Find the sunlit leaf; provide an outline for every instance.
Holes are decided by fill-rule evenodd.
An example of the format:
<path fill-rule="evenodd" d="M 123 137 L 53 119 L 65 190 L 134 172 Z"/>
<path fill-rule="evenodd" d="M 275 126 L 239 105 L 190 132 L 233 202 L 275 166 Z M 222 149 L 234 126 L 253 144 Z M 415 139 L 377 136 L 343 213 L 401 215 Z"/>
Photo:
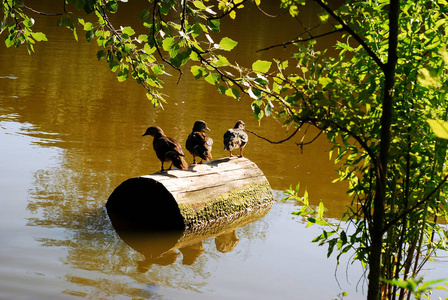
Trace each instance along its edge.
<path fill-rule="evenodd" d="M 438 137 L 444 139 L 448 139 L 448 122 L 440 120 L 438 120 L 428 119 L 427 122 L 430 126 L 434 134 Z"/>
<path fill-rule="evenodd" d="M 235 99 L 239 99 L 240 95 L 240 93 L 238 89 L 232 88 L 231 89 L 227 89 L 225 93 L 226 95 L 234 98 Z"/>
<path fill-rule="evenodd" d="M 169 52 L 170 57 L 173 58 L 178 54 L 179 50 L 179 46 L 175 40 L 174 38 L 167 38 L 163 40 L 162 46 L 164 50 Z"/>
<path fill-rule="evenodd" d="M 193 5 L 197 8 L 206 10 L 204 9 L 208 8 L 204 5 L 203 1 L 193 1 Z"/>
<path fill-rule="evenodd" d="M 227 37 L 225 37 L 220 41 L 219 45 L 223 50 L 228 51 L 230 51 L 239 43 Z"/>
<path fill-rule="evenodd" d="M 31 27 L 35 24 L 35 20 L 33 18 L 29 18 L 29 19 L 24 20 L 23 24 L 27 27 Z"/>
<path fill-rule="evenodd" d="M 323 214 L 325 209 L 323 202 L 322 201 L 319 203 L 318 212 L 318 218 L 322 219 L 323 218 Z"/>
<path fill-rule="evenodd" d="M 423 86 L 428 87 L 436 87 L 440 86 L 440 80 L 437 75 L 437 74 L 434 73 L 425 68 L 423 68 L 419 70 L 418 79 L 419 83 Z"/>
<path fill-rule="evenodd" d="M 84 25 L 84 30 L 87 31 L 93 30 L 94 28 L 93 24 L 90 22 L 86 22 Z"/>
<path fill-rule="evenodd" d="M 213 85 L 217 85 L 219 83 L 220 77 L 218 74 L 214 73 L 211 73 L 205 76 L 205 80 L 209 83 Z"/>
<path fill-rule="evenodd" d="M 126 35 L 131 36 L 135 34 L 135 32 L 132 27 L 126 26 L 128 27 L 124 27 L 122 30 L 122 33 L 124 34 L 128 34 Z"/>
<path fill-rule="evenodd" d="M 48 40 L 45 34 L 41 32 L 34 32 L 32 35 L 35 40 L 39 42 L 42 41 L 48 41 Z"/>
<path fill-rule="evenodd" d="M 254 72 L 265 73 L 267 73 L 268 72 L 270 68 L 272 63 L 267 61 L 259 60 L 252 64 L 252 68 Z"/>

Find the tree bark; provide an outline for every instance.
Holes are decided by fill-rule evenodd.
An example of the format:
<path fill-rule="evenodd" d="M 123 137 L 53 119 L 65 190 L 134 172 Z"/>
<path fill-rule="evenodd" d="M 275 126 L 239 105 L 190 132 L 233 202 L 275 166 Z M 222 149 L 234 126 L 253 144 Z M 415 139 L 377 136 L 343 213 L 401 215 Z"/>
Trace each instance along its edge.
<path fill-rule="evenodd" d="M 377 175 L 372 228 L 370 228 L 371 242 L 369 260 L 369 273 L 368 300 L 373 300 L 380 299 L 381 287 L 380 278 L 381 280 L 382 260 L 381 256 L 384 232 L 385 216 L 386 189 L 389 154 L 391 138 L 391 126 L 393 118 L 393 111 L 395 76 L 395 72 L 397 60 L 398 28 L 398 22 L 400 6 L 399 0 L 391 0 L 389 8 L 389 38 L 388 61 L 384 66 L 383 70 L 385 77 L 383 97 L 383 113 L 381 119 L 380 153 L 379 152 L 380 163 L 379 170 L 377 170 Z"/>

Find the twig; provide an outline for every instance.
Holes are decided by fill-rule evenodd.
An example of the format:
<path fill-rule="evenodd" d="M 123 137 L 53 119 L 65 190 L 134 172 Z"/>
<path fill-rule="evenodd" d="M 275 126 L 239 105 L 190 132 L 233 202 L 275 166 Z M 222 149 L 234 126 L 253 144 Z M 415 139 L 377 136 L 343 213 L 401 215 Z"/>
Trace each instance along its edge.
<path fill-rule="evenodd" d="M 47 16 L 60 16 L 63 14 L 61 13 L 46 13 L 38 11 L 32 8 L 27 6 L 27 5 L 24 4 L 26 3 L 22 3 L 23 7 L 24 7 L 29 10 L 37 14 Z"/>
<path fill-rule="evenodd" d="M 272 144 L 280 144 L 285 142 L 292 138 L 300 129 L 302 127 L 303 123 L 298 127 L 297 127 L 295 131 L 288 137 L 282 140 L 278 141 L 272 141 L 267 138 L 264 137 L 256 133 L 246 129 L 245 131 L 250 133 L 256 136 L 257 137 L 267 141 Z"/>
<path fill-rule="evenodd" d="M 341 28 L 342 29 L 337 29 L 333 31 L 327 32 L 319 35 L 313 36 L 308 37 L 310 38 L 304 38 L 302 39 L 300 38 L 280 44 L 273 45 L 262 49 L 257 50 L 256 53 L 263 51 L 269 50 L 273 48 L 282 47 L 286 47 L 287 45 L 296 44 L 294 43 L 304 42 L 327 36 L 338 32 L 345 31 L 345 30 Z"/>

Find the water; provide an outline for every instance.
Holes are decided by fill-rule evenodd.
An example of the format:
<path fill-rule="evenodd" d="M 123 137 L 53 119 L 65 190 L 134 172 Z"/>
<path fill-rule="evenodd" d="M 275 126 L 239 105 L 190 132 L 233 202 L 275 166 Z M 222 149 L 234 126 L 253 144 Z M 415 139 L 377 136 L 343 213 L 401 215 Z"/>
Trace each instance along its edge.
<path fill-rule="evenodd" d="M 302 150 L 295 144 L 302 136 L 282 145 L 273 145 L 251 136 L 244 154 L 262 169 L 275 192 L 276 201 L 265 217 L 225 231 L 188 240 L 179 245 L 176 238 L 165 237 L 173 248 L 159 258 L 150 250 L 166 244 L 147 237 L 143 239 L 119 235 L 112 226 L 104 209 L 108 197 L 116 186 L 128 178 L 159 171 L 160 165 L 153 152 L 151 138 L 141 137 L 147 126 L 158 125 L 183 144 L 196 119 L 204 119 L 212 130 L 210 134 L 215 141 L 213 154 L 216 159 L 227 155 L 221 148 L 222 134 L 239 119 L 245 120 L 247 128 L 273 140 L 285 138 L 285 129 L 273 119 L 262 120 L 261 127 L 252 116 L 249 99 L 238 101 L 218 95 L 214 87 L 202 81 L 195 81 L 186 71 L 178 85 L 177 78 L 166 78 L 165 92 L 169 101 L 164 110 L 154 110 L 146 99 L 144 90 L 132 80 L 119 84 L 104 62 L 96 61 L 97 46 L 83 41 L 75 42 L 70 32 L 55 26 L 56 18 L 36 16 L 36 31 L 40 28 L 46 32 L 50 41 L 36 45 L 36 53 L 29 56 L 25 49 L 7 49 L 0 44 L 0 262 L 0 299 L 274 299 L 335 299 L 343 291 L 349 291 L 348 299 L 363 299 L 365 283 L 359 266 L 350 266 L 347 272 L 344 260 L 337 269 L 334 257 L 326 260 L 326 249 L 309 242 L 320 233 L 318 228 L 306 228 L 302 219 L 292 216 L 291 212 L 298 209 L 298 203 L 280 201 L 283 197 L 281 191 L 300 181 L 302 190 L 307 189 L 314 204 L 324 199 L 329 217 L 337 219 L 346 208 L 345 184 L 330 184 L 337 175 L 327 153 L 328 145 L 323 137 Z M 275 28 L 289 28 L 290 21 L 280 18 L 266 21 L 256 9 L 248 7 L 249 14 L 223 25 L 235 40 L 241 41 L 238 47 L 248 64 L 269 54 L 254 54 L 254 50 L 295 37 L 295 33 Z M 131 24 L 138 16 L 142 3 L 120 4 L 123 15 L 116 16 Z M 443 257 L 426 269 L 426 275 L 438 279 L 448 273 L 448 260 Z M 59 7 L 49 0 L 35 8 L 48 12 L 58 11 Z M 239 26 L 249 27 L 257 23 L 257 30 L 241 31 Z M 289 55 L 288 49 L 276 49 L 278 55 Z M 310 129 L 305 140 L 311 139 L 316 132 Z"/>

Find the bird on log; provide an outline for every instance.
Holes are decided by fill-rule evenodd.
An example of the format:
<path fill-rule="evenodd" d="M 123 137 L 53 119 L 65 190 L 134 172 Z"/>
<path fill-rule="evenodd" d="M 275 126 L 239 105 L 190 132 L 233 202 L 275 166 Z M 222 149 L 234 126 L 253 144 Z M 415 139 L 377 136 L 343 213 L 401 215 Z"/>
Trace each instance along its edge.
<path fill-rule="evenodd" d="M 161 172 L 165 171 L 164 168 L 164 162 L 172 162 L 168 170 L 171 170 L 172 166 L 174 166 L 179 169 L 184 170 L 188 169 L 188 164 L 185 159 L 185 156 L 179 143 L 173 138 L 166 136 L 161 128 L 157 126 L 150 126 L 143 135 L 144 136 L 150 135 L 154 137 L 153 143 L 153 147 L 157 157 L 161 162 Z"/>
<path fill-rule="evenodd" d="M 194 124 L 192 131 L 189 135 L 186 141 L 186 149 L 192 154 L 193 158 L 193 164 L 196 164 L 196 157 L 201 157 L 200 165 L 203 160 L 207 161 L 213 158 L 211 153 L 212 149 L 213 139 L 208 136 L 205 130 L 210 131 L 210 130 L 205 122 L 201 120 L 197 120 Z"/>
<path fill-rule="evenodd" d="M 248 136 L 246 132 L 245 131 L 245 123 L 240 120 L 235 124 L 234 128 L 228 129 L 224 135 L 224 150 L 226 150 L 230 152 L 230 157 L 232 157 L 232 151 L 238 149 L 240 149 L 240 153 L 238 157 L 243 157 L 243 149 L 246 145 L 248 141 Z"/>

